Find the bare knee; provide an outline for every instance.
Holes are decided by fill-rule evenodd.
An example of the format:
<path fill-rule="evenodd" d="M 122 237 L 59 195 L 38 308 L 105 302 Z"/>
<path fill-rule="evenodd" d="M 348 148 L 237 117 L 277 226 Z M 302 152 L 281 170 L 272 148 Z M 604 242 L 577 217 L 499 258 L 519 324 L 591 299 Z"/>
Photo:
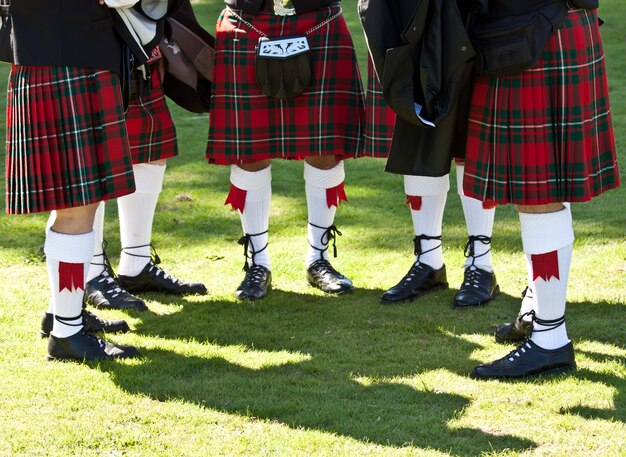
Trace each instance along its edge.
<path fill-rule="evenodd" d="M 522 213 L 528 213 L 535 214 L 555 212 L 562 210 L 565 206 L 561 203 L 549 203 L 551 204 L 535 205 L 517 205 L 518 211 Z"/>
<path fill-rule="evenodd" d="M 266 168 L 270 165 L 270 160 L 261 160 L 261 161 L 249 163 L 245 163 L 237 164 L 237 166 L 246 171 L 250 172 L 254 172 L 259 171 Z"/>
<path fill-rule="evenodd" d="M 52 228 L 55 232 L 67 234 L 79 234 L 91 232 L 93 228 L 94 219 L 99 203 L 89 205 L 59 210 L 56 211 L 56 218 Z"/>
<path fill-rule="evenodd" d="M 304 159 L 310 165 L 318 169 L 327 170 L 331 169 L 338 163 L 334 156 L 335 155 L 327 155 L 323 156 L 309 156 Z"/>

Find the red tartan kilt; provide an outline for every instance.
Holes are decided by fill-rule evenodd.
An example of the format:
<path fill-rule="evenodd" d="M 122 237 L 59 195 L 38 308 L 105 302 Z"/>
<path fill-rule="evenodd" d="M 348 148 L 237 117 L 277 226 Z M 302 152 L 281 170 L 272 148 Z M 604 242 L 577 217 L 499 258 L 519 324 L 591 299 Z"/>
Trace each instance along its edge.
<path fill-rule="evenodd" d="M 364 140 L 364 155 L 371 157 L 387 157 L 392 140 L 396 115 L 387 105 L 383 95 L 382 89 L 375 71 L 371 58 L 368 58 L 368 82 L 366 100 L 366 110 L 365 114 L 366 118 Z"/>
<path fill-rule="evenodd" d="M 178 154 L 175 128 L 164 95 L 158 65 L 154 65 L 149 86 L 140 97 L 131 99 L 126 114 L 126 120 L 132 160 L 134 164 L 154 161 L 173 157 Z"/>
<path fill-rule="evenodd" d="M 12 66 L 7 91 L 6 212 L 10 214 L 23 214 L 82 206 L 125 195 L 134 191 L 134 181 L 118 76 L 109 71 L 56 66 Z"/>
<path fill-rule="evenodd" d="M 501 204 L 509 203 L 531 205 L 559 202 L 576 202 L 585 201 L 619 185 L 619 176 L 611 118 L 604 54 L 595 10 L 571 9 L 567 16 L 565 26 L 550 39 L 541 60 L 531 69 L 517 75 L 490 79 L 483 77 L 477 78 L 473 90 L 466 153 L 464 191 L 466 195 L 482 200 L 489 199 Z"/>
<path fill-rule="evenodd" d="M 216 56 L 206 159 L 211 163 L 224 164 L 253 162 L 273 158 L 298 159 L 313 155 L 334 155 L 339 159 L 361 155 L 364 118 L 364 106 L 363 89 L 352 40 L 344 18 L 340 16 L 308 35 L 312 75 L 311 82 L 303 94 L 294 98 L 281 100 L 264 96 L 255 79 L 255 48 L 260 37 L 258 33 L 232 16 L 231 10 L 225 9 L 218 21 L 216 28 Z M 338 11 L 338 6 L 300 15 L 280 17 L 268 14 L 250 15 L 237 11 L 239 15 L 271 38 L 303 34 Z"/>

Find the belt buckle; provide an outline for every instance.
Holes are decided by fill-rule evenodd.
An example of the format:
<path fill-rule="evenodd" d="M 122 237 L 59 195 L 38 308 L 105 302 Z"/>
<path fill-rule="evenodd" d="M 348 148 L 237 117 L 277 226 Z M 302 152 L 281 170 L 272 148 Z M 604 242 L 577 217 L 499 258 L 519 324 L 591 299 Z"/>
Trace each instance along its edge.
<path fill-rule="evenodd" d="M 283 1 L 281 0 L 274 0 L 274 14 L 280 16 L 288 16 L 295 15 L 295 8 L 285 8 L 283 5 Z"/>

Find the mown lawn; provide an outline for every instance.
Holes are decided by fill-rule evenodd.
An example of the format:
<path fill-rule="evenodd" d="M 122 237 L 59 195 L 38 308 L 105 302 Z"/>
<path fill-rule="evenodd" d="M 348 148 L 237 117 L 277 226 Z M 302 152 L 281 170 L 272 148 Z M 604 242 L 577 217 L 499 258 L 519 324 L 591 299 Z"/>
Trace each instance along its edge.
<path fill-rule="evenodd" d="M 494 343 L 492 326 L 515 316 L 526 276 L 517 216 L 513 208 L 498 207 L 494 232 L 494 264 L 503 293 L 487 307 L 460 312 L 449 307 L 462 278 L 466 232 L 459 200 L 452 186 L 444 219 L 444 253 L 452 289 L 432 293 L 414 302 L 392 307 L 378 304 L 378 296 L 402 277 L 412 262 L 412 228 L 400 177 L 383 173 L 384 160 L 365 159 L 346 162 L 348 203 L 340 207 L 336 222 L 344 236 L 338 239 L 339 256 L 333 263 L 356 283 L 357 290 L 349 296 L 329 297 L 307 286 L 304 268 L 306 245 L 306 212 L 301 163 L 274 162 L 270 245 L 275 288 L 267 299 L 257 303 L 237 303 L 232 294 L 243 276 L 239 217 L 223 205 L 228 188 L 228 168 L 207 165 L 204 159 L 207 119 L 172 107 L 179 135 L 181 156 L 170 161 L 154 227 L 154 241 L 166 269 L 179 277 L 204 281 L 211 291 L 206 297 L 173 298 L 158 294 L 146 295 L 149 313 L 99 312 L 108 318 L 127 318 L 134 332 L 109 338 L 141 348 L 141 360 L 82 364 L 45 362 L 45 341 L 38 338 L 39 319 L 48 302 L 47 274 L 40 254 L 46 215 L 0 217 L 0 445 L 0 456 L 112 456 L 315 455 L 472 456 L 477 455 L 626 456 L 626 192 L 623 187 L 573 209 L 576 238 L 569 288 L 568 330 L 576 348 L 579 370 L 570 374 L 518 382 L 474 381 L 467 376 L 474 365 L 504 354 L 512 348 Z M 626 3 L 622 0 L 604 0 L 601 11 L 618 149 L 626 168 Z M 107 205 L 106 236 L 114 266 L 118 260 L 119 240 L 116 204 Z M 363 63 L 366 50 L 356 15 L 356 0 L 342 1 Z M 203 22 L 211 30 L 223 2 L 202 0 L 194 3 Z M 5 94 L 0 94 L 0 112 L 4 112 Z"/>

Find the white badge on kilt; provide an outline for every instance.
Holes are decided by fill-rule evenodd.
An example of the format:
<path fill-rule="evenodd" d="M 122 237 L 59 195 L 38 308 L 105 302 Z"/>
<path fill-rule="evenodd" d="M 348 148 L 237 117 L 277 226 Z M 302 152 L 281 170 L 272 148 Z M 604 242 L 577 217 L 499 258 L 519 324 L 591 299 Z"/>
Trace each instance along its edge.
<path fill-rule="evenodd" d="M 285 59 L 309 52 L 310 48 L 307 38 L 304 34 L 300 36 L 293 36 L 270 39 L 260 39 L 258 43 L 257 56 L 272 59 Z"/>

